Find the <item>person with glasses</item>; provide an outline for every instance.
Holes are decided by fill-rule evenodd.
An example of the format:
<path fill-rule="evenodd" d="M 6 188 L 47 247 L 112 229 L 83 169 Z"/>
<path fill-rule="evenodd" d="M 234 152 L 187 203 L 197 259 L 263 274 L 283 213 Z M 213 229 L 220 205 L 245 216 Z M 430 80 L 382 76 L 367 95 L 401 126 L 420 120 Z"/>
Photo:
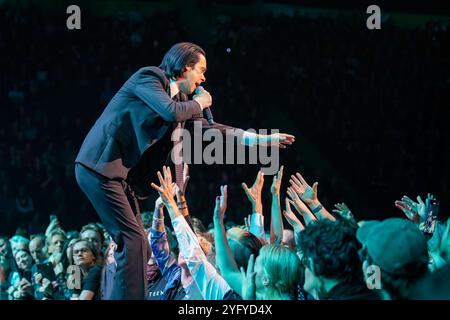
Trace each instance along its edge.
<path fill-rule="evenodd" d="M 102 266 L 98 264 L 98 260 L 99 254 L 94 244 L 88 240 L 80 239 L 73 243 L 72 254 L 74 263 L 77 268 L 73 270 L 74 272 L 68 276 L 73 277 L 74 283 L 77 283 L 80 292 L 78 297 L 76 297 L 77 290 L 74 291 L 75 295 L 72 295 L 72 299 L 85 300 L 90 300 L 99 299 L 99 294 Z"/>

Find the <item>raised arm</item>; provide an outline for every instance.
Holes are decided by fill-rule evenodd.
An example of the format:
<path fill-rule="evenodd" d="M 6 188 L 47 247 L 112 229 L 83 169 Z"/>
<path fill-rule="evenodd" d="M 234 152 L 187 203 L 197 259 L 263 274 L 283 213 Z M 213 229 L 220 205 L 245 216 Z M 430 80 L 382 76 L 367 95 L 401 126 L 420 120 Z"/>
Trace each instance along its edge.
<path fill-rule="evenodd" d="M 288 203 L 293 205 L 296 210 L 300 213 L 304 220 L 305 224 L 306 225 L 308 225 L 312 222 L 316 221 L 317 219 L 299 197 L 292 187 L 287 188 L 287 194 L 290 199 L 287 199 Z"/>
<path fill-rule="evenodd" d="M 290 183 L 293 190 L 306 205 L 310 208 L 312 213 L 319 219 L 328 219 L 332 221 L 336 220 L 334 216 L 329 213 L 323 206 L 320 202 L 318 198 L 318 182 L 315 182 L 312 187 L 305 180 L 300 173 L 296 173 L 296 175 L 291 175 Z"/>
<path fill-rule="evenodd" d="M 190 178 L 189 173 L 189 169 L 188 164 L 185 163 L 183 169 L 183 176 L 182 185 L 180 186 L 175 185 L 175 192 L 177 200 L 177 205 L 179 210 L 189 225 L 192 229 L 192 220 L 190 216 L 186 198 L 186 191 L 188 182 Z"/>
<path fill-rule="evenodd" d="M 280 199 L 280 190 L 283 173 L 283 167 L 282 165 L 277 175 L 274 175 L 272 184 L 271 189 L 272 198 L 271 213 L 271 218 L 270 239 L 270 243 L 274 243 L 281 244 L 283 236 L 283 226 L 281 210 Z"/>
<path fill-rule="evenodd" d="M 294 232 L 294 239 L 296 247 L 296 250 L 299 251 L 300 249 L 300 240 L 301 232 L 304 228 L 303 224 L 299 220 L 291 209 L 290 205 L 291 203 L 290 201 L 287 197 L 285 200 L 285 205 L 286 209 L 283 213 L 285 217 L 288 222 L 292 227 Z"/>
<path fill-rule="evenodd" d="M 164 221 L 164 216 L 163 209 L 164 205 L 163 201 L 160 196 L 155 203 L 155 207 L 153 216 L 152 227 L 149 235 L 151 248 L 158 265 L 162 274 L 166 279 L 170 277 L 170 272 L 178 266 L 174 257 L 170 255 L 170 250 L 166 233 Z M 175 184 L 172 184 L 173 191 L 175 188 Z"/>
<path fill-rule="evenodd" d="M 264 241 L 265 241 L 264 220 L 262 203 L 261 196 L 263 186 L 264 182 L 264 173 L 260 170 L 257 175 L 256 179 L 252 187 L 249 189 L 245 182 L 241 184 L 248 198 L 252 205 L 252 214 L 250 218 L 249 227 L 249 232 L 253 234 Z"/>
<path fill-rule="evenodd" d="M 213 218 L 214 226 L 214 232 L 216 255 L 216 262 L 221 274 L 230 287 L 240 295 L 242 290 L 242 281 L 239 269 L 233 255 L 226 236 L 226 232 L 223 221 L 227 206 L 227 185 L 221 187 L 221 196 L 216 198 L 216 200 Z"/>
<path fill-rule="evenodd" d="M 197 237 L 193 231 L 189 226 L 177 207 L 175 201 L 171 195 L 168 186 L 172 184 L 172 179 L 169 167 L 163 167 L 164 179 L 159 171 L 157 175 L 162 186 L 158 186 L 153 183 L 150 185 L 158 191 L 169 213 L 179 245 L 180 253 L 186 262 L 188 268 L 204 299 L 209 300 L 221 300 L 231 289 L 224 279 L 218 274 L 216 269 L 208 262 L 206 256 L 202 250 Z"/>

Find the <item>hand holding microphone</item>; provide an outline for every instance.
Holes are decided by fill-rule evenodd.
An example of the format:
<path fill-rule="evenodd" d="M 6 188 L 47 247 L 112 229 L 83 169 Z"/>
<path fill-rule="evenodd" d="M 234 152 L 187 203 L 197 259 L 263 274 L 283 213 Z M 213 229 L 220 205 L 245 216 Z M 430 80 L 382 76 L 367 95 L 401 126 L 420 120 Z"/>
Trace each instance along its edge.
<path fill-rule="evenodd" d="M 193 98 L 195 100 L 200 104 L 203 110 L 205 116 L 207 120 L 210 125 L 214 124 L 213 117 L 211 112 L 210 107 L 212 104 L 212 98 L 209 92 L 205 90 L 202 86 L 198 86 L 195 90 Z"/>

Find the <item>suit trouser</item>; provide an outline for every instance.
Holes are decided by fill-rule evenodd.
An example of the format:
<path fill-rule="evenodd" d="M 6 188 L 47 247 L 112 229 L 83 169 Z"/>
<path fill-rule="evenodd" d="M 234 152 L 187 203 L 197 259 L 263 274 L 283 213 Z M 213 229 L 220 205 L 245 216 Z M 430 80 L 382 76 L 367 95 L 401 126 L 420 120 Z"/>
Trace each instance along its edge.
<path fill-rule="evenodd" d="M 75 173 L 77 182 L 90 201 L 100 217 L 102 223 L 117 245 L 115 256 L 117 266 L 114 283 L 112 290 L 111 299 L 124 299 L 128 300 L 145 299 L 147 294 L 146 267 L 150 251 L 150 247 L 143 227 L 140 213 L 137 201 L 132 191 L 124 180 L 115 180 L 109 179 L 89 169 L 78 163 L 75 164 Z"/>

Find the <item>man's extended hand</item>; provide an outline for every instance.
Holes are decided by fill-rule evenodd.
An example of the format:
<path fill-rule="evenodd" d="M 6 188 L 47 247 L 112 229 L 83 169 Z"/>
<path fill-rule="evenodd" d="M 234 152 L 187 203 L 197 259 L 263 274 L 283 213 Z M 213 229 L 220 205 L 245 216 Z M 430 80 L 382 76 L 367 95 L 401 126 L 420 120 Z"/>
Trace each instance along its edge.
<path fill-rule="evenodd" d="M 276 146 L 282 149 L 286 148 L 289 145 L 293 144 L 294 141 L 295 143 L 295 136 L 289 134 L 281 133 L 273 133 L 275 134 L 267 135 L 262 135 L 258 134 L 257 140 L 259 145 L 266 146 Z"/>

